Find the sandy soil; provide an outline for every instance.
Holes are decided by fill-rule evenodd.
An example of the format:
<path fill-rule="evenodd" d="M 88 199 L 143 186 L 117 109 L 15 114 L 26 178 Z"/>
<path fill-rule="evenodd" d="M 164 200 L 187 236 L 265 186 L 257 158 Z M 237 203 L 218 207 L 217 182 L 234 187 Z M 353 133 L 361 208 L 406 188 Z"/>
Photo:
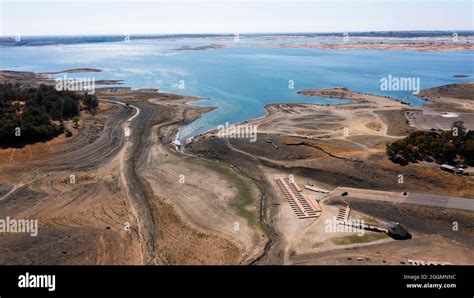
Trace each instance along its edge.
<path fill-rule="evenodd" d="M 192 156 L 187 156 L 175 151 L 172 143 L 180 125 L 191 121 L 209 109 L 191 106 L 186 103 L 193 98 L 171 99 L 154 98 L 148 101 L 169 113 L 162 120 L 151 129 L 150 146 L 145 153 L 146 159 L 140 166 L 138 171 L 150 185 L 156 197 L 162 200 L 156 204 L 164 204 L 172 206 L 187 229 L 194 231 L 196 241 L 184 241 L 176 234 L 171 237 L 168 231 L 163 231 L 167 237 L 161 240 L 167 243 L 171 242 L 167 251 L 167 258 L 177 263 L 196 264 L 210 264 L 249 263 L 261 253 L 266 240 L 265 233 L 259 223 L 259 190 L 253 182 L 234 169 L 225 164 L 203 160 Z M 209 240 L 200 244 L 199 240 L 205 235 Z"/>
<path fill-rule="evenodd" d="M 212 108 L 193 106 L 186 104 L 198 98 L 161 93 L 154 89 L 144 90 L 110 87 L 96 90 L 101 102 L 99 114 L 82 114 L 80 125 L 71 138 L 59 137 L 50 142 L 0 150 L 0 217 L 38 218 L 40 225 L 39 237 L 30 237 L 23 234 L 2 234 L 0 263 L 7 264 L 394 264 L 406 263 L 406 258 L 453 262 L 457 264 L 474 264 L 472 236 L 472 212 L 374 201 L 369 203 L 353 198 L 349 201 L 332 194 L 307 193 L 312 199 L 320 201 L 323 216 L 317 219 L 299 220 L 274 185 L 273 178 L 277 175 L 293 175 L 298 185 L 310 184 L 330 191 L 340 187 L 364 188 L 377 190 L 412 191 L 474 198 L 474 177 L 454 175 L 441 171 L 438 167 L 421 163 L 402 166 L 390 162 L 385 155 L 385 144 L 397 140 L 413 130 L 405 116 L 405 112 L 420 111 L 391 98 L 351 92 L 344 88 L 300 91 L 304 95 L 351 99 L 351 103 L 336 105 L 292 104 L 276 104 L 267 106 L 267 117 L 247 122 L 258 127 L 258 137 L 255 143 L 245 139 L 224 139 L 211 132 L 197 137 L 184 150 L 172 144 L 179 127 L 196 119 Z M 352 209 L 351 218 L 363 219 L 381 225 L 391 221 L 399 221 L 408 227 L 413 236 L 412 240 L 398 241 L 372 234 L 354 240 L 353 234 L 325 232 L 325 220 L 333 218 L 348 203 Z M 46 76 L 27 73 L 1 72 L 1 80 L 17 79 L 25 84 L 53 83 Z M 453 222 L 459 222 L 460 232 L 452 230 Z M 454 105 L 466 99 L 459 99 L 451 93 Z M 403 175 L 405 182 L 399 183 L 399 175 Z M 76 182 L 69 182 L 72 174 Z"/>
<path fill-rule="evenodd" d="M 422 90 L 418 96 L 433 103 L 429 105 L 429 106 L 437 110 L 441 110 L 443 111 L 448 109 L 452 111 L 470 112 L 474 112 L 474 82 L 468 82 L 460 84 L 453 84 L 436 87 Z"/>
<path fill-rule="evenodd" d="M 190 46 L 183 46 L 173 50 L 176 51 L 184 51 L 193 50 L 197 51 L 202 50 L 208 50 L 221 49 L 229 46 L 230 45 L 216 44 L 210 44 L 212 45 L 198 46 L 194 47 Z"/>
<path fill-rule="evenodd" d="M 2 165 L 0 169 L 1 183 L 5 189 L 0 202 L 0 217 L 37 219 L 39 224 L 39 233 L 37 237 L 21 234 L 2 234 L 0 262 L 4 264 L 133 264 L 142 262 L 142 257 L 137 230 L 133 226 L 127 230 L 128 223 L 133 222 L 120 180 L 120 168 L 117 156 L 123 142 L 120 125 L 130 114 L 129 110 L 110 105 L 101 104 L 101 112 L 97 115 L 82 114 L 79 130 L 73 129 L 73 137 L 69 138 L 62 136 L 46 143 L 39 143 L 16 149 L 0 149 L 0 158 Z"/>
<path fill-rule="evenodd" d="M 374 40 L 378 41 L 381 39 L 396 41 L 402 41 L 405 43 L 419 42 L 430 43 L 453 43 L 453 36 L 451 35 L 431 37 L 381 37 L 373 36 L 353 35 L 352 33 L 348 33 L 349 40 L 352 42 L 362 40 Z M 309 35 L 300 35 L 296 34 L 286 35 L 260 35 L 256 36 L 248 35 L 239 35 L 239 42 L 247 46 L 247 41 L 258 40 L 279 40 L 302 39 L 308 39 L 317 38 L 343 41 L 345 37 L 343 33 L 338 34 L 324 35 L 315 34 Z M 227 36 L 209 36 L 205 37 L 201 36 L 197 37 L 190 36 L 185 39 L 190 39 L 215 41 L 219 41 L 226 40 L 224 41 L 234 40 L 235 36 L 233 33 Z M 474 42 L 474 36 L 458 36 L 458 43 L 470 43 Z M 163 41 L 174 41 L 183 39 L 181 38 L 159 38 L 161 39 L 153 39 L 158 42 Z"/>
<path fill-rule="evenodd" d="M 408 43 L 410 42 L 392 42 L 388 43 L 378 42 L 344 42 L 342 43 L 275 43 L 255 44 L 255 46 L 259 46 L 277 48 L 307 48 L 327 50 L 407 50 L 429 52 L 465 51 L 470 51 L 474 50 L 474 44 L 470 43 L 446 43 L 424 42 Z"/>
<path fill-rule="evenodd" d="M 250 263 L 261 254 L 266 242 L 265 232 L 260 223 L 259 189 L 251 180 L 227 165 L 187 156 L 175 151 L 171 143 L 180 126 L 193 120 L 210 109 L 190 106 L 186 103 L 198 98 L 170 94 L 158 93 L 156 89 L 134 90 L 127 88 L 100 88 L 95 90 L 102 101 L 98 114 L 82 114 L 78 129 L 73 129 L 73 138 L 61 136 L 49 142 L 29 145 L 22 148 L 8 148 L 0 150 L 1 167 L 0 172 L 0 217 L 39 219 L 39 236 L 33 237 L 23 234 L 2 234 L 0 263 L 7 264 L 227 264 Z M 35 86 L 41 83 L 54 84 L 52 80 L 43 75 L 28 73 L 2 72 L 3 80 L 16 80 Z M 187 183 L 177 183 L 182 172 Z M 72 174 L 75 182 L 69 182 Z"/>
<path fill-rule="evenodd" d="M 355 238 L 350 234 L 325 232 L 325 220 L 333 218 L 340 207 L 324 203 L 334 195 L 313 194 L 314 198 L 320 201 L 323 212 L 321 218 L 299 220 L 272 182 L 276 175 L 293 175 L 297 183 L 301 186 L 308 182 L 323 189 L 332 190 L 340 186 L 381 190 L 407 191 L 454 195 L 470 198 L 474 197 L 472 190 L 473 178 L 453 175 L 442 171 L 437 167 L 422 164 L 398 165 L 388 160 L 385 154 L 385 144 L 404 136 L 413 130 L 405 116 L 406 111 L 419 111 L 391 98 L 355 93 L 343 88 L 323 90 L 304 90 L 299 93 L 311 96 L 352 99 L 351 103 L 336 105 L 292 104 L 275 104 L 266 106 L 268 113 L 266 117 L 246 122 L 258 126 L 258 139 L 253 143 L 246 139 L 224 139 L 217 136 L 216 132 L 211 132 L 195 138 L 187 149 L 194 154 L 215 160 L 222 160 L 230 163 L 258 181 L 264 193 L 265 221 L 270 237 L 270 245 L 257 264 L 395 264 L 406 263 L 406 256 L 427 260 L 450 261 L 456 264 L 473 263 L 472 243 L 465 240 L 470 238 L 469 233 L 447 233 L 440 237 L 436 229 L 445 230 L 453 225 L 445 222 L 430 221 L 428 214 L 439 214 L 438 208 L 410 206 L 411 213 L 415 218 L 412 222 L 391 207 L 393 203 L 376 202 L 385 206 L 381 212 L 359 207 L 351 213 L 351 218 L 360 218 L 381 224 L 391 221 L 407 222 L 414 239 L 403 241 L 396 241 L 372 232 L 362 238 Z M 466 218 L 472 218 L 472 213 L 465 211 L 453 211 L 449 209 L 451 221 L 464 222 Z M 428 250 L 433 243 L 440 243 L 438 247 L 453 250 L 453 255 L 449 257 L 442 256 L 443 249 Z M 417 223 L 425 222 L 432 226 L 431 230 L 418 228 Z M 398 183 L 399 174 L 404 176 L 403 184 Z M 404 250 L 406 254 L 394 254 L 394 250 Z"/>

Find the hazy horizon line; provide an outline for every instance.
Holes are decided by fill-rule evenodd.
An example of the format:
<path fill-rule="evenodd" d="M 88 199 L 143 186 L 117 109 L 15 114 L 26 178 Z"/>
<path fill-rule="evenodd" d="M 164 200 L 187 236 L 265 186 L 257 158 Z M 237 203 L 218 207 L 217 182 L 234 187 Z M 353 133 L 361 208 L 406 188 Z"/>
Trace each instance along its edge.
<path fill-rule="evenodd" d="M 18 34 L 23 37 L 71 37 L 84 36 L 82 37 L 91 36 L 162 36 L 166 36 L 170 35 L 174 36 L 187 35 L 187 36 L 198 35 L 233 36 L 237 34 L 240 35 L 258 35 L 271 34 L 275 35 L 302 34 L 328 34 L 361 33 L 437 33 L 435 32 L 446 33 L 471 32 L 474 34 L 474 29 L 446 29 L 440 30 L 418 29 L 412 30 L 386 30 L 344 31 L 288 31 L 284 32 L 280 31 L 268 32 L 249 32 L 251 31 L 243 32 L 211 32 L 189 33 L 108 33 L 86 34 L 81 33 L 77 34 Z M 14 37 L 18 35 L 6 35 L 0 34 L 0 38 L 10 37 Z"/>

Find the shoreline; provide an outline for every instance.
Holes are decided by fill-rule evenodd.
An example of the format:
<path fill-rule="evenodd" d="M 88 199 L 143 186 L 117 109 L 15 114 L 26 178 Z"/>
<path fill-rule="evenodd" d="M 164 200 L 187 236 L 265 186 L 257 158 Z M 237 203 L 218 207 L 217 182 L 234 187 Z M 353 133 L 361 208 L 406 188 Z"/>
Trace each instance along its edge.
<path fill-rule="evenodd" d="M 345 87 L 337 87 L 329 89 L 305 89 L 297 91 L 297 93 L 307 96 L 316 96 L 330 99 L 351 100 L 350 102 L 346 102 L 327 104 L 322 103 L 300 102 L 271 103 L 264 105 L 264 115 L 241 121 L 234 124 L 229 124 L 232 126 L 236 126 L 256 122 L 264 119 L 271 115 L 271 109 L 278 106 L 286 106 L 311 105 L 325 107 L 350 105 L 356 103 L 362 103 L 373 102 L 373 100 L 367 100 L 370 99 L 376 98 L 383 101 L 392 101 L 413 109 L 418 110 L 418 108 L 412 106 L 408 103 L 406 103 L 399 99 L 395 98 L 364 93 L 355 92 L 351 91 Z M 192 139 L 215 133 L 219 128 L 213 128 L 188 138 L 185 140 Z M 339 96 L 341 91 L 345 92 L 340 98 Z M 186 145 L 186 141 L 185 143 L 184 148 Z"/>
<path fill-rule="evenodd" d="M 458 86 L 474 85 L 474 81 L 456 84 L 450 84 L 421 90 L 417 96 L 424 101 L 423 105 L 419 107 L 414 106 L 399 99 L 387 96 L 376 95 L 369 93 L 364 93 L 352 91 L 345 87 L 338 87 L 327 89 L 305 89 L 296 92 L 308 96 L 315 96 L 333 99 L 350 100 L 350 102 L 346 102 L 330 104 L 310 103 L 308 102 L 272 103 L 264 105 L 265 110 L 265 114 L 259 117 L 254 118 L 242 121 L 232 125 L 253 124 L 257 125 L 273 114 L 275 109 L 281 107 L 290 108 L 294 106 L 311 106 L 325 108 L 335 108 L 346 107 L 350 108 L 369 103 L 375 104 L 374 109 L 377 109 L 377 105 L 391 106 L 394 108 L 398 108 L 404 111 L 417 112 L 422 113 L 430 109 L 442 111 L 449 110 L 471 113 L 474 111 L 474 103 L 469 104 L 467 109 L 455 107 L 463 101 L 457 98 L 450 101 L 451 107 L 446 107 L 445 102 L 439 100 L 433 101 L 436 95 L 439 90 L 448 87 L 459 88 Z M 194 139 L 203 136 L 212 135 L 219 129 L 215 128 L 203 133 L 191 137 Z"/>
<path fill-rule="evenodd" d="M 249 40 L 256 39 L 270 40 L 279 39 L 314 39 L 316 38 L 334 40 L 332 39 L 340 40 L 347 36 L 353 39 L 382 40 L 380 39 L 393 40 L 416 41 L 439 41 L 444 42 L 453 40 L 453 34 L 456 33 L 459 41 L 470 42 L 474 40 L 473 30 L 428 31 L 394 31 L 346 32 L 266 32 L 258 33 L 246 32 L 240 33 L 240 38 Z M 86 36 L 78 35 L 60 36 L 62 35 L 40 36 L 24 36 L 21 41 L 17 42 L 14 36 L 5 36 L 0 39 L 0 46 L 6 47 L 11 46 L 38 46 L 80 44 L 89 43 L 124 42 L 124 35 L 120 34 L 106 34 L 104 35 L 90 35 Z M 131 41 L 140 40 L 163 41 L 170 41 L 187 39 L 222 40 L 233 40 L 235 33 L 210 33 L 208 34 L 133 34 L 129 37 Z"/>
<path fill-rule="evenodd" d="M 394 42 L 387 43 L 381 42 L 349 42 L 335 43 L 313 42 L 311 43 L 277 43 L 255 44 L 251 44 L 252 46 L 256 46 L 272 48 L 305 48 L 323 50 L 366 50 L 399 51 L 407 51 L 434 52 L 463 52 L 474 51 L 474 43 L 434 43 L 420 42 L 412 43 L 400 42 L 402 43 Z"/>
<path fill-rule="evenodd" d="M 417 97 L 425 101 L 421 107 L 415 107 L 397 98 L 361 92 L 352 91 L 345 87 L 338 87 L 326 89 L 302 89 L 295 92 L 308 97 L 314 96 L 331 99 L 350 100 L 350 102 L 333 103 L 331 104 L 302 102 L 272 103 L 267 104 L 263 107 L 265 111 L 263 115 L 238 122 L 230 125 L 239 125 L 246 124 L 264 119 L 269 115 L 272 108 L 283 105 L 287 106 L 296 105 L 333 106 L 349 106 L 356 103 L 384 102 L 390 104 L 395 102 L 413 110 L 422 110 L 427 107 L 436 109 L 445 107 L 442 102 L 436 100 L 436 94 L 435 90 L 443 89 L 452 85 L 455 86 L 474 84 L 474 82 L 463 82 L 465 83 L 450 84 L 421 90 Z M 42 72 L 37 73 L 33 72 L 4 70 L 0 70 L 0 79 L 5 80 L 4 76 L 7 75 L 13 80 L 21 80 L 26 79 L 27 83 L 48 84 L 55 84 L 54 78 L 49 77 L 50 74 L 93 72 L 101 72 L 102 70 L 94 68 L 75 68 L 60 71 Z M 191 107 L 204 108 L 207 110 L 200 114 L 195 120 L 180 127 L 175 136 L 175 140 L 180 142 L 179 146 L 186 147 L 188 141 L 215 132 L 219 128 L 212 128 L 204 132 L 188 137 L 184 140 L 180 139 L 181 128 L 191 124 L 209 112 L 221 108 L 217 106 L 208 106 L 196 104 L 196 102 L 203 100 L 210 100 L 210 97 L 205 97 L 164 92 L 163 94 L 167 94 L 171 96 L 180 96 L 190 99 L 185 104 Z M 163 93 L 158 89 L 153 88 L 137 89 L 132 89 L 132 87 L 123 86 L 115 87 L 106 85 L 115 84 L 123 85 L 123 80 L 99 80 L 98 85 L 103 85 L 105 86 L 96 88 L 97 94 L 102 91 L 119 90 L 126 92 L 142 92 L 140 91 Z M 464 109 L 453 109 L 456 111 L 467 111 Z M 455 104 L 459 104 L 458 99 Z"/>
<path fill-rule="evenodd" d="M 423 112 L 426 108 L 432 108 L 438 110 L 446 108 L 446 106 L 440 103 L 444 101 L 432 100 L 437 96 L 430 93 L 432 92 L 436 93 L 440 89 L 452 86 L 474 85 L 474 82 L 466 82 L 462 83 L 450 84 L 421 90 L 417 97 L 423 100 L 423 105 L 419 107 L 413 106 L 409 103 L 405 102 L 400 99 L 392 97 L 352 91 L 345 87 L 338 87 L 326 89 L 303 89 L 296 92 L 306 96 L 314 96 L 332 99 L 351 100 L 350 102 L 335 103 L 329 104 L 302 102 L 271 103 L 264 105 L 265 113 L 264 115 L 241 121 L 232 125 L 236 126 L 255 122 L 257 123 L 271 115 L 271 110 L 276 107 L 281 106 L 291 107 L 292 105 L 297 106 L 311 105 L 315 106 L 326 107 L 349 106 L 356 104 L 373 103 L 378 104 L 384 102 L 390 105 L 390 103 L 396 103 L 406 110 Z M 186 139 L 194 139 L 205 135 L 214 134 L 219 128 L 214 128 Z M 471 108 L 463 109 L 456 108 L 455 106 L 450 108 L 456 111 L 470 112 L 474 111 L 474 103 Z M 459 105 L 461 99 L 454 99 L 453 105 Z"/>
<path fill-rule="evenodd" d="M 397 198 L 405 192 L 414 197 L 425 198 L 431 195 L 454 196 L 474 199 L 474 192 L 467 185 L 474 183 L 472 177 L 455 175 L 442 171 L 437 164 L 420 163 L 403 166 L 394 163 L 387 158 L 385 145 L 403 138 L 420 128 L 409 123 L 406 113 L 421 111 L 391 98 L 357 93 L 342 88 L 306 90 L 307 94 L 334 96 L 353 99 L 350 103 L 335 105 L 280 103 L 264 105 L 269 115 L 249 123 L 258 127 L 258 136 L 255 143 L 244 137 L 220 137 L 211 133 L 197 136 L 186 150 L 204 159 L 223 161 L 245 173 L 258 183 L 264 194 L 262 201 L 263 219 L 270 232 L 271 241 L 268 248 L 255 264 L 354 264 L 345 253 L 349 247 L 357 248 L 358 252 L 369 257 L 363 264 L 399 264 L 405 256 L 391 251 L 392 247 L 415 252 L 419 250 L 419 246 L 408 246 L 403 242 L 390 240 L 382 244 L 376 241 L 369 241 L 365 244 L 332 245 L 332 241 L 339 240 L 324 233 L 323 221 L 337 215 L 339 210 L 351 204 L 351 217 L 359 215 L 389 221 L 397 220 L 406 225 L 410 231 L 425 233 L 426 244 L 421 247 L 429 247 L 434 243 L 448 247 L 459 256 L 466 257 L 465 251 L 473 245 L 468 243 L 469 230 L 462 236 L 456 233 L 446 234 L 450 239 L 460 239 L 464 244 L 454 245 L 447 240 L 436 238 L 442 226 L 446 225 L 446 219 L 438 219 L 426 224 L 426 219 L 441 211 L 437 206 L 418 206 L 411 203 L 376 202 L 365 199 L 374 190 Z M 274 181 L 276 177 L 288 177 L 290 174 L 300 187 L 308 185 L 329 191 L 329 195 L 306 192 L 309 197 L 316 198 L 322 210 L 322 219 L 311 223 L 295 218 L 294 212 Z M 444 214 L 451 214 L 466 224 L 470 217 L 463 215 L 471 211 L 451 209 L 442 208 Z M 341 197 L 340 187 L 351 187 L 347 197 Z M 397 180 L 400 174 L 408 179 L 401 185 Z M 446 118 L 448 128 L 454 120 Z M 403 216 L 408 208 L 411 218 Z M 437 254 L 429 252 L 430 257 L 438 258 Z M 341 203 L 333 204 L 333 199 L 340 199 Z M 325 256 L 326 251 L 331 251 L 331 257 Z"/>
<path fill-rule="evenodd" d="M 153 37 L 147 38 L 140 35 L 130 41 L 141 41 L 166 42 L 184 40 L 200 40 L 209 41 L 210 44 L 197 46 L 187 45 L 172 49 L 167 51 L 175 52 L 184 51 L 200 51 L 215 50 L 238 46 L 246 46 L 276 48 L 307 48 L 325 50 L 384 50 L 403 51 L 408 50 L 426 52 L 451 52 L 474 51 L 474 35 L 463 35 L 457 36 L 455 41 L 453 35 L 415 36 L 408 37 L 404 36 L 365 35 L 351 32 L 347 33 L 342 33 L 338 34 L 270 34 L 241 34 L 237 42 L 233 34 L 224 35 L 198 36 L 173 36 L 161 38 Z M 7 47 L 24 46 L 29 47 L 58 45 L 90 44 L 87 40 L 82 41 L 64 42 L 54 41 L 55 38 L 61 39 L 63 37 L 52 37 L 43 43 L 25 41 L 18 44 L 14 41 L 6 42 L 2 44 L 0 39 L 0 46 Z M 116 38 L 120 36 L 112 36 L 110 40 L 105 39 L 102 43 L 119 43 L 124 42 L 123 38 Z M 81 72 L 81 68 L 55 72 L 49 74 L 70 73 L 74 73 Z M 83 70 L 87 72 L 98 72 L 102 71 L 92 68 L 84 68 Z M 253 43 L 258 40 L 267 41 L 264 43 Z M 291 41 L 293 39 L 307 40 L 309 41 Z M 290 41 L 288 42 L 278 42 L 278 40 Z M 324 41 L 312 41 L 315 39 L 319 39 Z M 225 43 L 217 43 L 224 40 Z M 227 43 L 229 41 L 235 41 L 231 43 Z M 467 30 L 470 33 L 474 32 Z"/>
<path fill-rule="evenodd" d="M 61 137 L 46 143 L 35 143 L 18 150 L 7 149 L 0 151 L 0 158 L 4 159 L 6 165 L 0 173 L 4 179 L 0 185 L 0 190 L 6 189 L 10 199 L 21 201 L 25 199 L 18 190 L 10 188 L 19 183 L 24 183 L 24 188 L 35 190 L 40 185 L 51 183 L 51 179 L 61 181 L 61 177 L 72 171 L 79 177 L 91 177 L 78 180 L 77 186 L 66 186 L 78 190 L 65 193 L 48 190 L 48 200 L 32 209 L 47 218 L 56 212 L 45 203 L 53 201 L 59 204 L 66 198 L 73 197 L 78 203 L 91 201 L 106 206 L 114 206 L 123 210 L 104 219 L 101 212 L 90 212 L 90 206 L 84 203 L 80 209 L 63 208 L 63 213 L 86 214 L 79 218 L 73 215 L 66 217 L 63 222 L 68 223 L 68 218 L 74 218 L 80 226 L 87 225 L 87 220 L 101 220 L 100 229 L 89 235 L 89 246 L 95 251 L 95 235 L 113 235 L 118 254 L 109 254 L 107 259 L 97 259 L 93 253 L 88 259 L 82 259 L 80 254 L 67 262 L 74 264 L 88 264 L 92 262 L 118 264 L 248 264 L 258 257 L 265 242 L 265 233 L 244 214 L 228 203 L 228 199 L 253 209 L 253 202 L 240 201 L 242 190 L 231 188 L 236 183 L 244 183 L 253 194 L 259 192 L 253 182 L 225 164 L 201 160 L 193 156 L 180 154 L 171 148 L 172 138 L 179 128 L 208 112 L 210 108 L 189 105 L 193 101 L 202 98 L 156 92 L 157 90 L 136 90 L 109 87 L 96 89 L 98 98 L 120 102 L 125 104 L 101 104 L 101 111 L 108 111 L 94 115 L 84 114 L 77 131 L 68 139 Z M 54 84 L 53 80 L 47 80 L 39 74 L 29 73 L 16 73 L 19 78 L 23 77 L 33 87 L 41 83 Z M 62 263 L 64 258 L 54 258 L 55 253 L 33 258 L 32 263 L 40 262 L 50 264 Z M 46 177 L 32 185 L 29 178 L 31 165 L 37 166 L 37 171 L 48 173 Z M 203 176 L 218 187 L 208 189 L 196 188 Z M 176 183 L 173 179 L 184 172 L 189 185 Z M 237 235 L 226 219 L 240 222 L 240 231 Z M 131 226 L 130 233 L 117 233 L 124 230 L 120 223 L 129 221 Z M 15 244 L 14 237 L 5 239 L 2 246 L 9 247 Z M 42 234 L 57 233 L 56 226 L 43 229 Z M 84 183 L 90 183 L 88 197 L 83 199 Z M 25 255 L 49 245 L 45 241 L 43 246 L 25 251 Z M 132 116 L 132 106 L 141 110 L 138 117 Z M 193 209 L 186 208 L 190 202 L 189 193 L 193 194 Z M 226 200 L 208 201 L 209 197 L 222 197 Z M 64 246 L 58 245 L 59 249 L 70 244 L 68 238 L 64 237 Z M 130 251 L 129 255 L 121 252 L 127 247 Z M 68 233 L 74 233 L 69 229 L 63 229 Z M 94 155 L 89 157 L 84 151 Z M 100 157 L 107 154 L 107 159 Z"/>
<path fill-rule="evenodd" d="M 73 170 L 83 177 L 96 176 L 78 184 L 78 188 L 65 194 L 51 189 L 43 204 L 31 209 L 47 218 L 52 212 L 50 200 L 62 204 L 65 196 L 83 204 L 79 213 L 75 204 L 65 210 L 64 224 L 71 218 L 86 226 L 89 215 L 104 216 L 101 212 L 89 212 L 91 202 L 99 201 L 105 206 L 127 202 L 119 207 L 122 215 L 113 215 L 119 223 L 129 220 L 133 225 L 132 236 L 125 245 L 120 235 L 113 236 L 121 252 L 133 244 L 134 257 L 129 259 L 113 254 L 96 262 L 109 263 L 117 262 L 156 264 L 194 264 L 199 263 L 226 264 L 272 264 L 317 263 L 326 261 L 313 258 L 312 254 L 318 252 L 318 229 L 306 229 L 306 222 L 296 219 L 288 204 L 276 193 L 272 182 L 275 175 L 294 175 L 299 185 L 306 181 L 324 189 L 332 190 L 342 187 L 379 190 L 425 192 L 472 197 L 472 189 L 459 187 L 473 178 L 456 176 L 423 164 L 404 167 L 391 163 L 384 158 L 384 144 L 404 137 L 410 129 L 404 113 L 414 109 L 398 100 L 382 96 L 353 92 L 346 88 L 299 90 L 301 94 L 347 99 L 351 102 L 337 104 L 299 103 L 276 103 L 265 105 L 265 115 L 244 122 L 259 126 L 257 142 L 252 143 L 245 139 L 219 138 L 207 133 L 195 137 L 183 154 L 173 148 L 173 140 L 180 129 L 215 108 L 191 104 L 203 98 L 159 92 L 155 89 L 134 89 L 121 87 L 96 88 L 98 98 L 124 102 L 140 109 L 140 116 L 134 118 L 128 105 L 110 105 L 107 113 L 98 113 L 80 125 L 81 131 L 61 147 L 60 140 L 56 140 L 55 151 L 37 154 L 36 145 L 20 150 L 3 152 L 6 167 L 1 172 L 12 185 L 29 175 L 31 165 L 42 165 L 39 169 L 52 175 L 24 188 L 39 189 L 51 179 L 61 180 Z M 115 123 L 107 125 L 96 124 L 101 128 L 99 141 L 93 141 L 84 146 L 77 142 L 83 137 L 86 143 L 88 125 L 93 125 L 100 117 Z M 100 235 L 117 230 L 123 230 L 122 226 L 109 223 L 110 219 L 103 219 L 103 229 L 94 232 Z M 84 162 L 96 160 L 100 171 L 83 172 Z M 394 177 L 401 173 L 417 179 L 407 179 L 406 185 L 401 186 Z M 295 240 L 296 231 L 308 233 L 308 242 Z M 99 155 L 107 152 L 104 148 L 113 146 L 118 152 L 107 156 L 106 160 Z M 14 189 L 9 196 L 21 203 L 25 198 Z M 86 200 L 79 188 L 85 183 L 91 183 Z M 122 126 L 131 117 L 135 120 L 129 123 L 129 137 L 124 132 Z M 9 154 L 15 154 L 15 159 L 24 156 L 26 161 L 8 162 Z M 325 198 L 321 206 L 329 217 L 333 208 L 325 204 Z M 230 223 L 240 221 L 240 230 L 237 234 Z M 119 188 L 109 188 L 117 181 L 115 177 L 123 178 Z M 28 80 L 35 76 L 31 73 L 20 73 Z M 92 148 L 96 148 L 96 153 L 90 157 L 86 155 Z M 376 217 L 391 216 L 391 209 Z M 70 263 L 84 262 L 80 255 Z M 14 244 L 8 239 L 3 245 L 10 247 Z M 186 177 L 186 183 L 178 183 L 181 176 Z M 342 252 L 345 246 L 341 245 L 334 252 Z M 98 244 L 90 237 L 91 248 Z M 33 154 L 28 159 L 28 150 L 34 150 Z M 64 189 L 77 187 L 63 184 Z M 345 128 L 351 135 L 345 136 L 343 132 Z M 47 259 L 46 263 L 62 261 Z M 56 231 L 54 226 L 45 232 Z M 69 245 L 66 238 L 61 245 Z M 111 145 L 103 144 L 106 138 Z M 398 242 L 389 242 L 395 245 L 403 245 Z M 447 210 L 456 215 L 458 211 Z M 82 217 L 74 217 L 71 212 Z"/>
<path fill-rule="evenodd" d="M 313 42 L 303 43 L 299 42 L 277 43 L 251 43 L 252 39 L 246 41 L 242 41 L 231 43 L 212 44 L 201 46 L 184 46 L 180 48 L 173 49 L 172 51 L 203 51 L 216 50 L 239 46 L 250 47 L 283 48 L 304 48 L 322 50 L 353 50 L 384 51 L 408 51 L 431 52 L 469 52 L 474 51 L 474 41 L 464 42 L 428 42 L 423 40 L 414 42 L 407 41 L 403 42 L 364 41 L 350 42 Z M 272 37 L 266 40 L 273 40 Z M 210 39 L 214 41 L 219 39 Z M 228 39 L 222 39 L 223 42 Z"/>
<path fill-rule="evenodd" d="M 419 107 L 412 105 L 397 98 L 387 96 L 377 95 L 369 93 L 357 92 L 350 90 L 346 87 L 334 87 L 336 88 L 322 89 L 305 89 L 297 91 L 296 92 L 305 96 L 316 96 L 331 99 L 350 100 L 350 102 L 333 103 L 329 104 L 305 102 L 292 102 L 270 103 L 263 106 L 265 111 L 263 115 L 238 122 L 230 125 L 235 126 L 246 124 L 253 122 L 257 122 L 266 118 L 271 114 L 271 109 L 278 106 L 307 105 L 311 105 L 324 107 L 339 106 L 350 106 L 356 103 L 373 103 L 379 101 L 390 103 L 391 102 L 395 102 L 403 106 L 407 109 L 414 111 L 423 111 L 426 107 L 439 108 L 439 104 L 431 101 L 429 96 L 422 95 L 422 91 L 439 88 L 438 87 L 430 88 L 421 90 L 417 97 L 423 100 L 423 105 Z M 204 132 L 189 137 L 184 140 L 180 140 L 179 135 L 180 132 L 177 133 L 176 138 L 180 143 L 181 151 L 194 139 L 204 135 L 213 134 L 219 129 L 217 128 L 212 128 Z M 200 118 L 210 111 L 220 108 L 213 106 L 211 110 L 200 115 L 196 120 Z M 471 84 L 471 82 L 467 82 L 465 83 L 459 83 L 454 85 Z M 211 98 L 201 98 L 208 101 Z M 207 106 L 194 105 L 201 107 L 209 107 Z M 186 103 L 191 105 L 194 101 Z M 441 87 L 450 85 L 442 85 Z M 192 123 L 186 124 L 187 125 L 193 124 Z"/>
<path fill-rule="evenodd" d="M 102 69 L 92 68 L 71 68 L 73 69 L 62 70 L 64 71 L 48 72 L 42 72 L 41 74 L 51 75 L 67 73 L 75 73 L 94 72 L 103 72 L 103 70 Z"/>

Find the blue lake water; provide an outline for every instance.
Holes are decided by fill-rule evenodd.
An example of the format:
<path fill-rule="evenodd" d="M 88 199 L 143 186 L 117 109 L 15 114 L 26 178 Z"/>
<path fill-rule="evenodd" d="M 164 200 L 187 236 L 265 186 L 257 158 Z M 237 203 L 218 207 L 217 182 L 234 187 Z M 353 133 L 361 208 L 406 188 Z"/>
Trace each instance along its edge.
<path fill-rule="evenodd" d="M 298 95 L 296 91 L 309 88 L 347 87 L 354 91 L 385 95 L 401 99 L 413 105 L 420 105 L 424 102 L 408 91 L 386 92 L 380 90 L 380 79 L 387 76 L 420 78 L 421 89 L 452 83 L 470 81 L 474 75 L 474 52 L 434 52 L 354 50 L 341 50 L 333 51 L 310 49 L 272 48 L 244 45 L 268 42 L 275 43 L 292 42 L 296 40 L 246 40 L 242 37 L 236 47 L 232 40 L 223 41 L 186 39 L 172 41 L 140 40 L 129 42 L 115 42 L 44 46 L 0 47 L 0 69 L 42 72 L 86 67 L 104 69 L 102 73 L 91 73 L 69 74 L 68 77 L 93 77 L 97 79 L 123 79 L 125 86 L 136 88 L 158 88 L 166 92 L 194 95 L 209 98 L 192 104 L 219 107 L 182 129 L 180 135 L 181 140 L 207 131 L 227 122 L 232 124 L 265 115 L 265 104 L 280 102 L 312 102 L 333 104 L 345 102 L 337 99 L 328 99 Z M 199 46 L 213 44 L 231 43 L 235 46 L 220 49 L 201 51 L 175 51 L 182 46 Z M 464 74 L 471 78 L 453 78 L 454 74 Z M 322 39 L 304 39 L 297 42 L 316 42 Z M 289 88 L 289 81 L 293 81 L 294 89 Z"/>

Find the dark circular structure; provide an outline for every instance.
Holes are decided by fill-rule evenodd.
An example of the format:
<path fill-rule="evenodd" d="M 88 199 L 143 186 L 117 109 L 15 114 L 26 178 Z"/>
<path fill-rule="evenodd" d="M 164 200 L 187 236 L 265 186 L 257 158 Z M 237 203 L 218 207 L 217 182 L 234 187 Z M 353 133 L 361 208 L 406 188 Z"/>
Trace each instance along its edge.
<path fill-rule="evenodd" d="M 399 240 L 411 239 L 412 237 L 411 235 L 406 228 L 399 223 L 397 222 L 392 222 L 387 225 L 388 235 L 394 239 Z"/>

